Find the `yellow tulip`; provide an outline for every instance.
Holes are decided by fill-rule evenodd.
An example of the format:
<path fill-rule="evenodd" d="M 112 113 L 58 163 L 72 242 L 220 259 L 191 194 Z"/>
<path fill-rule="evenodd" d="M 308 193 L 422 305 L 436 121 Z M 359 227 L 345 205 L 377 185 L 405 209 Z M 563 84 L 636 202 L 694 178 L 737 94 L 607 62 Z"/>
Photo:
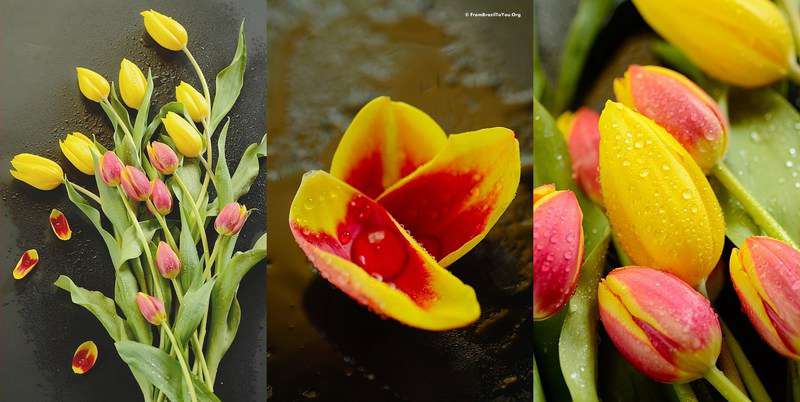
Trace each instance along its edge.
<path fill-rule="evenodd" d="M 93 141 L 80 132 L 73 132 L 66 137 L 63 141 L 59 140 L 59 145 L 63 153 L 72 164 L 83 173 L 90 175 L 94 175 L 94 168 L 93 153 L 100 153 Z"/>
<path fill-rule="evenodd" d="M 209 115 L 209 107 L 203 95 L 188 83 L 181 81 L 175 92 L 177 101 L 183 104 L 191 118 L 196 122 L 200 122 Z"/>
<path fill-rule="evenodd" d="M 175 51 L 182 50 L 186 45 L 188 41 L 188 36 L 186 31 L 182 25 L 170 17 L 159 13 L 151 9 L 140 13 L 144 18 L 144 24 L 147 32 L 158 44 L 167 49 Z"/>
<path fill-rule="evenodd" d="M 203 139 L 197 130 L 188 122 L 174 112 L 168 112 L 167 116 L 161 119 L 167 132 L 174 142 L 180 153 L 187 157 L 197 157 L 203 152 Z"/>
<path fill-rule="evenodd" d="M 689 0 L 632 0 L 635 5 L 648 24 L 667 40 L 684 52 L 692 61 L 708 74 L 724 82 L 745 87 L 754 87 L 766 85 L 784 77 L 787 73 L 794 58 L 791 31 L 780 10 L 770 0 L 709 0 L 705 1 Z"/>
<path fill-rule="evenodd" d="M 120 64 L 119 77 L 119 88 L 123 100 L 128 107 L 138 110 L 142 103 L 147 87 L 147 81 L 143 73 L 137 65 L 127 59 L 123 58 Z"/>
<path fill-rule="evenodd" d="M 684 148 L 668 133 L 653 121 L 621 104 L 609 101 L 601 115 L 599 123 L 601 135 L 599 157 L 601 191 L 614 234 L 626 253 L 637 264 L 671 272 L 694 287 L 707 277 L 718 261 L 723 249 L 725 226 L 720 206 L 702 170 Z"/>
<path fill-rule="evenodd" d="M 27 153 L 16 154 L 11 161 L 12 168 L 9 173 L 15 178 L 41 190 L 51 190 L 59 186 L 62 182 L 64 174 L 60 166 L 56 162 L 40 156 Z"/>
<path fill-rule="evenodd" d="M 81 67 L 76 67 L 79 86 L 80 90 L 85 97 L 95 102 L 99 102 L 107 98 L 110 92 L 110 86 L 107 80 L 101 75 L 89 69 Z"/>

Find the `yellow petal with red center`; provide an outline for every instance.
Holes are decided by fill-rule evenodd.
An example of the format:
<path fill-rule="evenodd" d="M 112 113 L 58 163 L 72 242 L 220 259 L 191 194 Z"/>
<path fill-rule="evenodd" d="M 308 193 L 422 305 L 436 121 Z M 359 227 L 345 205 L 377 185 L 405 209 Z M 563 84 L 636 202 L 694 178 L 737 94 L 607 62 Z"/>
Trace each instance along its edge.
<path fill-rule="evenodd" d="M 387 188 L 433 158 L 446 144 L 446 135 L 440 126 L 429 116 L 420 110 L 403 102 L 391 101 L 389 97 L 381 96 L 367 103 L 355 116 L 342 138 L 334 155 L 330 172 L 334 176 L 341 179 L 368 196 L 373 198 L 378 196 Z"/>
<path fill-rule="evenodd" d="M 305 175 L 291 206 L 289 218 L 291 230 L 297 242 L 322 276 L 353 298 L 379 314 L 387 316 L 410 326 L 430 330 L 445 330 L 468 325 L 480 316 L 480 308 L 473 290 L 435 262 L 390 215 L 383 207 L 348 184 L 323 171 L 311 171 Z"/>
<path fill-rule="evenodd" d="M 75 352 L 72 361 L 72 369 L 75 374 L 84 374 L 92 368 L 96 362 L 98 357 L 98 350 L 96 344 L 92 341 L 86 341 L 79 346 Z"/>
<path fill-rule="evenodd" d="M 23 278 L 36 266 L 39 261 L 38 251 L 34 249 L 29 249 L 23 253 L 15 267 L 12 273 L 14 278 L 18 280 Z"/>
<path fill-rule="evenodd" d="M 519 182 L 521 169 L 519 145 L 512 130 L 499 127 L 452 135 L 448 139 L 447 144 L 435 158 L 395 184 L 377 199 L 402 226 L 443 266 L 447 266 L 462 256 L 482 240 L 515 196 Z"/>
<path fill-rule="evenodd" d="M 49 221 L 52 229 L 55 235 L 61 240 L 68 240 L 72 237 L 72 232 L 68 222 L 65 215 L 61 211 L 57 209 L 52 209 L 49 217 Z"/>

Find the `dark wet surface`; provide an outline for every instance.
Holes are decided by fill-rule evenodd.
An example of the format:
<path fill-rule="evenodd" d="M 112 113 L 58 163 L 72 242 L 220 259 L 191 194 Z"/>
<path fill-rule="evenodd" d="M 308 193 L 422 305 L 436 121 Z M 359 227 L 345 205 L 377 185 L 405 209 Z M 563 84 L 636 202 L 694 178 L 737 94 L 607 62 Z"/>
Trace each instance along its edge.
<path fill-rule="evenodd" d="M 77 88 L 74 66 L 88 66 L 116 82 L 120 58 L 127 57 L 141 67 L 152 67 L 156 86 L 153 103 L 160 106 L 174 98 L 174 88 L 182 79 L 200 88 L 186 57 L 160 48 L 146 35 L 138 11 L 153 7 L 181 21 L 189 33 L 190 47 L 212 84 L 215 73 L 229 63 L 235 49 L 239 23 L 245 16 L 249 58 L 242 95 L 233 110 L 227 155 L 230 165 L 235 163 L 249 143 L 257 142 L 265 132 L 263 92 L 266 72 L 265 15 L 263 1 L 177 1 L 161 4 L 145 1 L 110 2 L 85 0 L 64 2 L 33 0 L 22 2 L 3 1 L 0 19 L 0 94 L 0 226 L 3 234 L 0 246 L 0 401 L 138 401 L 141 395 L 126 365 L 117 357 L 113 344 L 99 323 L 86 310 L 70 303 L 68 294 L 52 285 L 59 274 L 69 275 L 79 285 L 113 295 L 113 269 L 105 248 L 95 229 L 67 199 L 63 187 L 46 193 L 12 180 L 6 168 L 15 153 L 32 152 L 53 158 L 63 166 L 68 176 L 89 187 L 89 179 L 72 167 L 59 151 L 58 139 L 75 130 L 95 136 L 106 145 L 111 145 L 111 131 L 99 106 L 82 98 Z M 243 319 L 237 339 L 222 362 L 215 390 L 224 401 L 264 401 L 266 397 L 266 376 L 265 269 L 256 267 L 244 280 L 239 291 Z M 262 176 L 242 202 L 257 209 L 240 238 L 240 248 L 248 247 L 263 233 L 265 180 Z M 87 375 L 75 376 L 69 365 L 76 347 L 85 340 L 95 340 L 99 349 L 99 361 Z M 10 272 L 23 250 L 37 247 L 42 261 L 24 280 L 14 281 Z M 66 213 L 74 232 L 72 240 L 63 243 L 54 237 L 47 221 L 50 208 L 58 208 Z"/>
<path fill-rule="evenodd" d="M 413 329 L 372 314 L 318 276 L 288 232 L 288 209 L 303 173 L 311 169 L 327 169 L 339 139 L 359 107 L 380 94 L 415 105 L 433 116 L 449 134 L 494 126 L 507 126 L 520 138 L 523 161 L 530 161 L 532 105 L 531 98 L 531 3 L 527 1 L 492 2 L 491 10 L 481 1 L 445 2 L 355 1 L 342 5 L 312 2 L 269 1 L 268 8 L 268 94 L 269 170 L 268 253 L 268 394 L 273 401 L 323 400 L 328 401 L 527 401 L 531 399 L 531 225 L 530 174 L 523 174 L 519 195 L 485 240 L 449 268 L 475 290 L 482 309 L 480 321 L 463 329 L 437 333 Z M 513 11 L 523 14 L 519 19 L 464 18 L 465 11 Z"/>

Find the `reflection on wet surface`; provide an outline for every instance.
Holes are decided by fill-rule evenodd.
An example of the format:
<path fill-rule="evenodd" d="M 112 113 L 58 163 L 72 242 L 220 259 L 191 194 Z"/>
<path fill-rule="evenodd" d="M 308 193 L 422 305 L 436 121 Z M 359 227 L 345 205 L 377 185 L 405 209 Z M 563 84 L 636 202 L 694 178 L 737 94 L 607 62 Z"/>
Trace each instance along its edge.
<path fill-rule="evenodd" d="M 531 5 L 518 1 L 493 3 L 497 10 L 485 10 L 485 2 L 384 2 L 379 6 L 366 2 L 346 2 L 349 6 L 318 2 L 268 2 L 268 130 L 269 134 L 268 193 L 269 266 L 268 271 L 268 393 L 274 401 L 317 400 L 410 400 L 414 401 L 529 400 L 531 396 L 531 220 L 530 174 L 524 172 L 518 196 L 484 241 L 449 269 L 475 289 L 483 311 L 479 322 L 463 329 L 439 333 L 416 330 L 372 314 L 318 276 L 292 238 L 288 226 L 289 205 L 305 170 L 328 169 L 337 143 L 356 111 L 374 96 L 385 95 L 414 105 L 430 114 L 449 134 L 494 126 L 510 127 L 518 135 L 524 161 L 530 161 L 532 104 L 531 99 Z M 521 19 L 465 19 L 465 11 L 501 11 L 521 12 Z"/>

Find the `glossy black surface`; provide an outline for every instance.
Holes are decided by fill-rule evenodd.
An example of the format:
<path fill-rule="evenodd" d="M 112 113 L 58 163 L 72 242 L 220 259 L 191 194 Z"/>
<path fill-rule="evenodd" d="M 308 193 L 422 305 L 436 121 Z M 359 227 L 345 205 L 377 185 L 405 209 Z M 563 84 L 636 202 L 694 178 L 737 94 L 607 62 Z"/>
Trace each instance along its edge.
<path fill-rule="evenodd" d="M 264 89 L 266 76 L 265 11 L 263 1 L 173 1 L 167 2 L 133 1 L 1 1 L 0 6 L 0 161 L 0 347 L 0 401 L 138 401 L 141 395 L 126 366 L 117 356 L 110 338 L 91 314 L 70 302 L 68 294 L 52 285 L 59 274 L 67 274 L 82 286 L 113 294 L 113 269 L 105 248 L 94 228 L 67 199 L 63 188 L 44 193 L 12 179 L 6 167 L 14 154 L 27 151 L 51 157 L 65 167 L 68 177 L 88 186 L 89 180 L 69 164 L 59 151 L 58 140 L 73 130 L 96 136 L 105 145 L 111 145 L 111 129 L 98 105 L 83 98 L 77 87 L 74 66 L 88 66 L 116 82 L 120 58 L 129 58 L 143 68 L 152 67 L 156 86 L 153 104 L 160 105 L 174 98 L 174 88 L 182 79 L 200 88 L 191 67 L 182 54 L 162 50 L 145 33 L 139 11 L 152 7 L 179 20 L 189 32 L 190 47 L 212 83 L 217 71 L 229 63 L 234 51 L 240 22 L 245 16 L 249 58 L 242 95 L 233 110 L 227 153 L 229 163 L 234 165 L 247 145 L 260 139 L 265 131 Z M 262 266 L 254 268 L 244 280 L 239 291 L 243 318 L 237 339 L 222 362 L 216 390 L 223 401 L 265 401 L 266 393 L 265 271 Z M 239 248 L 247 247 L 263 233 L 265 180 L 263 174 L 242 202 L 257 209 L 240 238 Z M 83 341 L 92 339 L 99 347 L 99 361 L 86 376 L 73 375 L 69 364 L 74 350 Z M 23 250 L 37 247 L 43 261 L 24 280 L 14 281 L 10 272 Z M 65 211 L 74 232 L 73 239 L 63 243 L 52 235 L 47 219 L 51 207 Z"/>
<path fill-rule="evenodd" d="M 385 95 L 414 105 L 430 114 L 449 134 L 495 126 L 513 128 L 521 142 L 523 161 L 530 162 L 532 110 L 531 93 L 531 1 L 401 1 L 304 2 L 268 1 L 268 48 L 269 60 L 268 103 L 269 158 L 268 227 L 270 235 L 268 247 L 268 377 L 270 401 L 531 401 L 531 204 L 530 171 L 523 175 L 517 198 L 485 240 L 448 269 L 475 290 L 482 309 L 481 319 L 466 328 L 442 332 L 425 332 L 374 315 L 318 276 L 290 235 L 287 212 L 304 171 L 328 168 L 339 138 L 359 108 L 374 96 Z M 468 18 L 463 14 L 470 12 L 518 11 L 522 18 Z"/>

